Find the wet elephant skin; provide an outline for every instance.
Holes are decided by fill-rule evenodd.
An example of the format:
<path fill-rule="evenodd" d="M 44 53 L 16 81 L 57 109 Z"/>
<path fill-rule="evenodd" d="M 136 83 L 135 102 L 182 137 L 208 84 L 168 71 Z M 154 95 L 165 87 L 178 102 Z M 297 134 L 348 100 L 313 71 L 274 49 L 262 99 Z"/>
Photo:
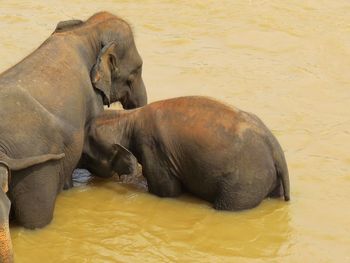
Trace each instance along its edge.
<path fill-rule="evenodd" d="M 51 36 L 36 50 L 20 62 L 0 75 L 0 113 L 2 117 L 0 124 L 0 166 L 11 171 L 11 177 L 8 181 L 8 196 L 11 202 L 12 217 L 21 225 L 27 228 L 36 228 L 46 226 L 52 219 L 56 196 L 63 188 L 69 188 L 73 185 L 71 177 L 73 169 L 77 167 L 84 147 L 85 129 L 87 122 L 102 112 L 103 106 L 119 100 L 125 108 L 134 108 L 147 104 L 147 96 L 142 77 L 142 60 L 136 48 L 130 26 L 123 20 L 107 12 L 102 12 L 94 15 L 85 21 L 75 20 L 60 22 Z M 1 221 L 8 225 L 8 216 L 6 210 L 1 216 Z M 6 202 L 1 198 L 0 202 Z"/>
<path fill-rule="evenodd" d="M 150 192 L 162 197 L 175 197 L 186 191 L 213 203 L 215 208 L 221 210 L 240 210 L 256 207 L 266 196 L 283 197 L 287 202 L 290 197 L 288 169 L 283 152 L 277 140 L 260 119 L 253 114 L 238 110 L 206 97 L 182 97 L 152 103 L 141 108 L 129 111 L 116 111 L 106 112 L 93 120 L 88 133 L 91 148 L 84 155 L 89 161 L 96 174 L 103 176 L 112 175 L 114 171 L 120 174 L 134 174 L 138 160 L 142 166 L 143 173 L 146 178 Z"/>

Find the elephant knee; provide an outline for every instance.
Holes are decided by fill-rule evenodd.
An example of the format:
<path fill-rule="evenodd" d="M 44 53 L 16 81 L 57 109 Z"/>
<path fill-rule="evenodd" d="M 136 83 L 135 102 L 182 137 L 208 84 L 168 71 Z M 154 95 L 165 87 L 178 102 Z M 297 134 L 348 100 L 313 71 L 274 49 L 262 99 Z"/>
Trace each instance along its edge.
<path fill-rule="evenodd" d="M 236 188 L 228 189 L 227 187 L 221 189 L 214 202 L 214 208 L 218 210 L 224 210 L 237 211 L 254 208 L 260 204 L 262 200 L 262 198 L 261 198 L 255 194 L 248 191 L 244 191 L 235 189 Z"/>
<path fill-rule="evenodd" d="M 16 198 L 13 203 L 13 208 L 15 220 L 18 224 L 26 228 L 30 229 L 41 228 L 47 225 L 52 221 L 55 202 L 55 198 L 46 196 L 40 196 L 34 194 L 30 195 L 26 195 Z"/>
<path fill-rule="evenodd" d="M 33 229 L 42 228 L 49 224 L 52 221 L 53 215 L 48 215 L 48 216 L 37 218 L 39 217 L 30 217 L 22 216 L 16 217 L 16 222 L 25 228 L 29 229 Z"/>
<path fill-rule="evenodd" d="M 154 186 L 150 186 L 150 183 L 149 186 L 149 191 L 154 194 L 160 197 L 176 197 L 180 195 L 181 195 L 182 191 L 181 184 L 179 183 L 173 183 L 168 182 L 170 183 Z"/>
<path fill-rule="evenodd" d="M 47 225 L 52 221 L 54 208 L 53 205 L 48 206 L 48 204 L 45 205 L 45 208 L 40 205 L 37 204 L 33 205 L 21 204 L 15 203 L 14 206 L 15 221 L 20 225 L 26 228 L 30 229 L 41 228 Z"/>

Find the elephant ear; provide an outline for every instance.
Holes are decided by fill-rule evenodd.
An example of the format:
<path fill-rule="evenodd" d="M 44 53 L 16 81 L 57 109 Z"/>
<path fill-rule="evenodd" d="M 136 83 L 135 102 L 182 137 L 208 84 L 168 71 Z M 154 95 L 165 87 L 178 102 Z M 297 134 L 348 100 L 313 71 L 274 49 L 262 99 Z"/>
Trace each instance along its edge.
<path fill-rule="evenodd" d="M 65 21 L 60 21 L 57 25 L 55 31 L 56 32 L 63 32 L 74 28 L 83 24 L 83 21 L 81 20 L 69 20 Z"/>
<path fill-rule="evenodd" d="M 111 165 L 113 170 L 118 173 L 119 176 L 124 175 L 133 175 L 136 173 L 137 169 L 137 164 L 138 164 L 137 160 L 133 154 L 127 149 L 121 145 L 116 143 L 113 147 L 114 152 L 113 156 L 111 160 Z"/>
<path fill-rule="evenodd" d="M 112 42 L 107 45 L 103 47 L 97 59 L 96 63 L 93 67 L 91 73 L 91 79 L 93 86 L 103 94 L 105 100 L 104 101 L 105 104 L 110 105 L 110 97 L 112 86 L 112 77 L 117 75 L 118 71 L 117 62 L 117 56 L 116 52 L 117 50 L 117 46 L 116 42 Z"/>

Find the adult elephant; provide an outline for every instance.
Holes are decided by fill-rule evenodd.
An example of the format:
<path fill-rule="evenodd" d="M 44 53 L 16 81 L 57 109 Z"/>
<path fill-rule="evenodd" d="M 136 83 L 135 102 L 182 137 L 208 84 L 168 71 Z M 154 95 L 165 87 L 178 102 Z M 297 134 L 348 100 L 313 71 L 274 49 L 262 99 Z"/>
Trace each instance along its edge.
<path fill-rule="evenodd" d="M 56 196 L 61 190 L 72 186 L 72 173 L 79 161 L 84 147 L 86 123 L 103 111 L 103 106 L 119 100 L 125 108 L 134 108 L 147 104 L 147 96 L 142 77 L 142 60 L 136 48 L 130 26 L 123 20 L 107 12 L 102 12 L 94 15 L 84 22 L 79 20 L 60 22 L 55 31 L 39 48 L 15 66 L 0 75 L 0 183 L 2 187 L 0 191 L 0 262 L 11 261 L 12 252 L 8 226 L 8 219 L 10 200 L 14 217 L 19 224 L 27 228 L 38 228 L 47 225 L 52 219 Z"/>

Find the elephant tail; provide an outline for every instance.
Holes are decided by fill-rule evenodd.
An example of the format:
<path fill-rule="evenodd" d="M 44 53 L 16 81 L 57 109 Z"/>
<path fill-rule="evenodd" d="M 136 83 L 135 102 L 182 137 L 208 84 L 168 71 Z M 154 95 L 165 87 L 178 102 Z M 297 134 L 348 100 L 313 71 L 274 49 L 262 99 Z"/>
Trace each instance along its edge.
<path fill-rule="evenodd" d="M 284 155 L 282 152 L 281 159 L 275 159 L 275 163 L 277 175 L 280 179 L 282 183 L 284 195 L 285 202 L 290 200 L 290 188 L 289 175 L 287 166 Z"/>
<path fill-rule="evenodd" d="M 20 170 L 39 164 L 52 160 L 59 160 L 65 157 L 65 153 L 57 154 L 47 154 L 25 158 L 15 159 L 8 156 L 4 153 L 0 152 L 0 163 L 2 163 L 6 165 L 9 169 L 15 171 Z"/>
<path fill-rule="evenodd" d="M 270 138 L 270 142 L 272 143 L 272 149 L 275 165 L 277 176 L 277 178 L 281 181 L 283 189 L 284 200 L 287 201 L 291 200 L 290 199 L 290 189 L 289 174 L 287 165 L 283 150 L 282 149 L 276 138 L 272 135 Z"/>

